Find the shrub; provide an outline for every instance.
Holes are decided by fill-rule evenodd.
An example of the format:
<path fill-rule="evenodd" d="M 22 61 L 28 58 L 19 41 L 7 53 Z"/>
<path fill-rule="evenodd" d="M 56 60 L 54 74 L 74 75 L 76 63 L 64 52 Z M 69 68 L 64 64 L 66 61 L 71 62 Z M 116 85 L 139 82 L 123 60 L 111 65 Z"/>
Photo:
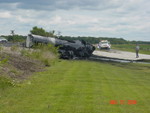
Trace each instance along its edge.
<path fill-rule="evenodd" d="M 8 60 L 8 58 L 4 58 L 4 59 L 0 61 L 0 64 L 7 64 Z"/>
<path fill-rule="evenodd" d="M 56 55 L 57 57 L 58 55 L 58 48 L 60 47 L 55 47 L 54 45 L 50 44 L 44 44 L 42 45 L 34 46 L 34 48 L 39 50 L 43 52 L 47 52 L 47 51 L 52 53 Z"/>
<path fill-rule="evenodd" d="M 10 86 L 14 86 L 14 84 L 10 78 L 2 76 L 0 76 L 0 89 L 5 89 L 5 88 Z"/>
<path fill-rule="evenodd" d="M 57 48 L 50 44 L 46 44 L 48 45 L 40 45 L 32 47 L 35 48 L 31 50 L 31 51 L 23 49 L 20 51 L 22 56 L 26 56 L 31 58 L 39 60 L 46 66 L 50 66 L 50 64 L 54 62 L 58 57 L 58 48 Z"/>
<path fill-rule="evenodd" d="M 3 48 L 0 44 L 0 53 L 3 49 Z"/>
<path fill-rule="evenodd" d="M 19 46 L 15 45 L 11 47 L 11 51 L 13 51 L 13 52 L 18 50 L 18 47 Z"/>
<path fill-rule="evenodd" d="M 31 53 L 29 50 L 23 49 L 20 51 L 20 54 L 23 56 L 28 56 L 29 57 Z"/>
<path fill-rule="evenodd" d="M 50 62 L 49 59 L 46 58 L 44 59 L 43 60 L 44 65 L 49 67 L 50 66 Z"/>
<path fill-rule="evenodd" d="M 4 58 L 0 57 L 0 66 L 1 66 L 8 63 L 8 59 L 9 57 Z"/>

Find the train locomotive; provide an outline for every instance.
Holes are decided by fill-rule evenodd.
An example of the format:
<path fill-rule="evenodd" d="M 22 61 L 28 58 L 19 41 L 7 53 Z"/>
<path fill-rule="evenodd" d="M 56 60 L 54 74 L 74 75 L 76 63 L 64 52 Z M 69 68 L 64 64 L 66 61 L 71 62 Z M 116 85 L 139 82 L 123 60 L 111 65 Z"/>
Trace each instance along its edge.
<path fill-rule="evenodd" d="M 87 58 L 91 56 L 93 51 L 95 50 L 95 47 L 92 45 L 88 43 L 83 40 L 72 40 L 74 41 L 65 40 L 57 38 L 51 37 L 46 37 L 37 35 L 29 34 L 26 39 L 26 47 L 29 48 L 33 46 L 35 44 L 41 43 L 46 44 L 50 43 L 51 44 L 55 46 L 55 47 L 59 47 L 58 53 L 59 51 L 60 55 L 60 58 L 67 59 L 83 58 Z"/>

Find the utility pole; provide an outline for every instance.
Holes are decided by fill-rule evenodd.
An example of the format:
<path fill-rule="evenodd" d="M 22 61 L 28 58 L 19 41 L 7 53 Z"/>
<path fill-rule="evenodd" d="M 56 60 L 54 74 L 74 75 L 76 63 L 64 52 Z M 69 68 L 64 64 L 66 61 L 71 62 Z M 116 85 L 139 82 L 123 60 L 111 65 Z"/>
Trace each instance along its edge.
<path fill-rule="evenodd" d="M 58 30 L 57 37 L 60 38 L 61 34 L 60 30 L 59 32 Z"/>
<path fill-rule="evenodd" d="M 14 36 L 15 35 L 14 31 L 16 30 L 11 30 L 11 35 Z"/>

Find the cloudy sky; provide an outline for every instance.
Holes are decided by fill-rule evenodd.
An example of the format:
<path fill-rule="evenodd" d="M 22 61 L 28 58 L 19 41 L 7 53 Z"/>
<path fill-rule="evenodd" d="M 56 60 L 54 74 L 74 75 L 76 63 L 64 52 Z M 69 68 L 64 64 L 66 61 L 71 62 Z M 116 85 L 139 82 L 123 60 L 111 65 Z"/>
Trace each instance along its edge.
<path fill-rule="evenodd" d="M 10 34 L 10 30 L 15 30 L 15 33 L 18 34 L 27 35 L 33 26 L 42 27 L 48 31 L 54 30 L 56 31 L 60 31 L 62 35 L 75 36 L 93 36 L 98 37 L 102 36 L 123 38 L 127 40 L 139 40 L 150 41 L 150 0 L 0 0 L 0 35 L 6 35 Z"/>

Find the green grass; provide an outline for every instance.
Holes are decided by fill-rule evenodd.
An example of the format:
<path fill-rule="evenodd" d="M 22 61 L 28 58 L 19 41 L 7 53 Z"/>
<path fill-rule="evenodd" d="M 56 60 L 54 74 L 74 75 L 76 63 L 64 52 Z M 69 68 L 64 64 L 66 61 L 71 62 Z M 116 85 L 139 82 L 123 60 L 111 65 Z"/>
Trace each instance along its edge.
<path fill-rule="evenodd" d="M 113 46 L 112 44 L 112 49 L 116 49 L 126 51 L 135 52 L 135 46 L 137 45 L 133 44 L 114 44 Z M 143 54 L 150 54 L 150 45 L 148 44 L 142 44 L 138 45 L 140 46 L 140 51 L 139 52 Z"/>
<path fill-rule="evenodd" d="M 0 90 L 0 113 L 150 113 L 150 107 L 149 109 L 150 99 L 150 64 L 133 64 L 111 63 L 98 62 L 78 61 L 62 61 L 52 66 L 47 68 L 47 71 L 34 74 L 31 78 L 27 80 L 23 83 L 15 87 L 9 87 Z M 126 102 L 124 105 L 116 104 L 118 105 L 111 105 L 109 100 L 118 100 L 116 101 L 125 100 Z M 128 100 L 136 100 L 138 104 L 131 105 L 127 104 Z"/>

